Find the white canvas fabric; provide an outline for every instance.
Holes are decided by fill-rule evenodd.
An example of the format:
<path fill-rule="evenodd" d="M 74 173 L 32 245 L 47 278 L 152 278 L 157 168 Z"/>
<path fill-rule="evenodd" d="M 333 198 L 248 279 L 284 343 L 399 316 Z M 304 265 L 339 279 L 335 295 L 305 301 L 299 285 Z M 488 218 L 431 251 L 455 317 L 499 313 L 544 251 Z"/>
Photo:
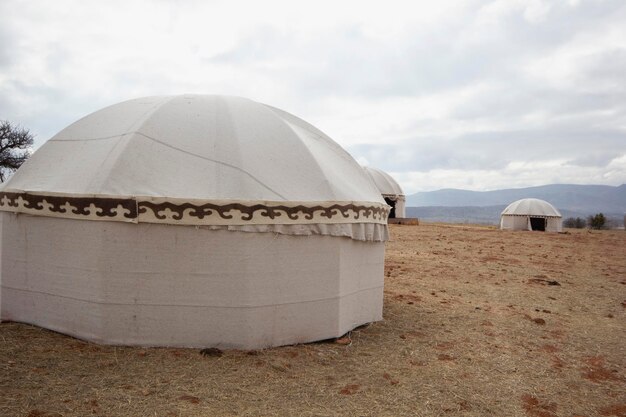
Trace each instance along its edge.
<path fill-rule="evenodd" d="M 559 211 L 549 203 L 543 200 L 532 198 L 528 198 L 515 201 L 504 209 L 501 216 L 500 228 L 504 230 L 533 230 L 531 226 L 531 217 L 536 218 L 541 218 L 545 219 L 545 231 L 552 232 L 558 232 L 562 231 L 562 217 Z"/>
<path fill-rule="evenodd" d="M 283 111 L 242 98 L 191 95 L 137 99 L 111 106 L 79 120 L 48 141 L 0 189 L 0 319 L 30 323 L 100 343 L 151 346 L 213 347 L 251 349 L 337 337 L 353 328 L 382 318 L 384 255 L 389 209 L 378 190 L 353 158 L 318 129 Z"/>
<path fill-rule="evenodd" d="M 268 233 L 253 233 L 161 224 L 132 224 L 63 219 L 2 212 L 0 216 L 2 255 L 0 296 L 0 313 L 3 320 L 26 322 L 95 342 L 120 345 L 239 348 L 254 349 L 338 337 L 357 326 L 382 319 L 384 243 L 325 236 L 297 236 Z"/>
<path fill-rule="evenodd" d="M 527 215 L 553 217 L 561 217 L 560 213 L 556 208 L 546 201 L 534 198 L 524 198 L 516 201 L 510 204 L 503 210 L 502 215 Z"/>
<path fill-rule="evenodd" d="M 322 132 L 300 119 L 281 110 L 243 98 L 205 95 L 144 97 L 117 104 L 91 114 L 66 128 L 43 145 L 10 180 L 5 189 L 85 195 L 145 196 L 208 200 L 295 201 L 365 201 L 382 202 L 373 195 L 375 190 L 359 172 L 360 167 L 349 154 Z"/>
<path fill-rule="evenodd" d="M 372 167 L 363 167 L 363 168 L 375 185 L 383 197 L 395 202 L 395 215 L 399 218 L 406 218 L 406 198 L 402 189 L 400 186 L 390 175 L 383 171 Z"/>

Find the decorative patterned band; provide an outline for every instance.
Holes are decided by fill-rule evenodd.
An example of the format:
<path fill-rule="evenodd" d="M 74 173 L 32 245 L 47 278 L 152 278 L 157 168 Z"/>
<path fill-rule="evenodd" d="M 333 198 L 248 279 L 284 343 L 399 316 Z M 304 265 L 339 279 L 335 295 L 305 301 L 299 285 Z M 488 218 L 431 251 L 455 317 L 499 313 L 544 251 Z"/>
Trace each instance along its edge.
<path fill-rule="evenodd" d="M 0 192 L 0 211 L 6 211 L 45 216 L 80 219 L 130 222 L 135 223 L 140 222 L 197 225 L 291 224 L 342 223 L 373 223 L 386 224 L 390 208 L 383 204 L 367 202 L 332 202 L 247 202 L 190 200 L 144 197 L 114 197 L 67 195 L 48 195 L 19 192 Z"/>
<path fill-rule="evenodd" d="M 554 215 L 534 214 L 501 214 L 501 216 L 523 217 L 529 217 L 548 218 L 559 218 L 563 216 L 558 215 Z"/>
<path fill-rule="evenodd" d="M 137 222 L 138 213 L 136 200 L 128 198 L 109 198 L 86 196 L 45 195 L 39 194 L 11 192 L 0 192 L 0 210 L 54 217 L 75 218 L 97 220 L 103 220 Z"/>

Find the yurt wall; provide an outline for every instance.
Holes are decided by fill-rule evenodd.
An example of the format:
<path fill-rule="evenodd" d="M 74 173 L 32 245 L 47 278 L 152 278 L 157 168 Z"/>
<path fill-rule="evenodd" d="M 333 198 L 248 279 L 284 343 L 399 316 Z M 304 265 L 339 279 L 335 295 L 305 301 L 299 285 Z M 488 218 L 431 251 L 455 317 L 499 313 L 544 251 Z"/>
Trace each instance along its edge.
<path fill-rule="evenodd" d="M 334 141 L 304 121 L 279 109 L 239 97 L 189 95 L 148 97 L 117 104 L 84 117 L 45 143 L 0 190 L 0 319 L 30 323 L 100 343 L 149 346 L 229 347 L 251 349 L 337 337 L 353 328 L 382 318 L 384 267 L 384 242 L 388 239 L 386 203 L 358 163 Z"/>

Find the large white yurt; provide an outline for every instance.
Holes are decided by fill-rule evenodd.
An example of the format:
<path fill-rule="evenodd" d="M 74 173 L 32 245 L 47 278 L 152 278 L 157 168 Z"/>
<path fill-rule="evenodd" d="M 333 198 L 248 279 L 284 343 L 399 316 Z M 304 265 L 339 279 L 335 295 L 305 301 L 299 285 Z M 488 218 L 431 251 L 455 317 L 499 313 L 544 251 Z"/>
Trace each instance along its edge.
<path fill-rule="evenodd" d="M 500 228 L 506 230 L 532 230 L 539 231 L 558 232 L 562 231 L 562 217 L 559 211 L 549 203 L 543 200 L 532 198 L 526 198 L 514 202 L 507 206 L 501 214 Z"/>
<path fill-rule="evenodd" d="M 353 328 L 382 318 L 384 252 L 389 208 L 358 163 L 347 152 L 315 127 L 284 111 L 243 98 L 203 95 L 145 97 L 106 107 L 70 125 L 44 144 L 10 179 L 0 191 L 0 319 L 29 323 L 99 343 L 128 345 L 237 348 L 249 349 L 313 341 L 340 336 Z"/>
<path fill-rule="evenodd" d="M 387 173 L 381 170 L 371 167 L 364 167 L 365 171 L 374 183 L 385 200 L 387 204 L 391 207 L 389 218 L 406 218 L 406 199 L 403 191 L 399 184 Z"/>

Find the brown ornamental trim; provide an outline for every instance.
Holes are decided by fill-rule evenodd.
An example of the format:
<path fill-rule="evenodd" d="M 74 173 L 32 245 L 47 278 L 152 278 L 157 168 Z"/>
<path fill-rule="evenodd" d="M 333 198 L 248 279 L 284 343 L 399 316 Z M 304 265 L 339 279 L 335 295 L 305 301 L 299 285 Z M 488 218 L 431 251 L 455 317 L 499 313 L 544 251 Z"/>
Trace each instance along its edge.
<path fill-rule="evenodd" d="M 94 196 L 50 195 L 14 192 L 0 192 L 0 210 L 45 216 L 97 220 L 200 225 L 284 224 L 345 223 L 376 223 L 385 224 L 389 213 L 389 207 L 385 204 L 352 202 L 341 203 L 307 202 L 295 202 L 289 205 L 282 202 L 251 202 L 247 204 L 242 202 L 222 201 L 190 200 L 146 197 L 124 198 Z"/>
<path fill-rule="evenodd" d="M 221 205 L 210 203 L 195 205 L 190 203 L 176 204 L 169 202 L 157 204 L 147 201 L 140 201 L 138 205 L 140 214 L 147 213 L 149 209 L 155 217 L 161 220 L 167 218 L 163 213 L 167 210 L 173 212 L 172 219 L 181 220 L 185 214 L 186 210 L 190 210 L 186 215 L 200 219 L 216 214 L 222 219 L 230 220 L 235 217 L 232 213 L 237 211 L 241 214 L 239 218 L 244 221 L 252 221 L 255 215 L 267 218 L 271 220 L 278 219 L 284 213 L 289 220 L 298 220 L 302 218 L 306 220 L 313 220 L 318 211 L 322 218 L 331 219 L 339 214 L 345 219 L 353 219 L 382 218 L 386 211 L 383 207 L 365 206 L 359 206 L 352 204 L 341 205 L 337 203 L 327 207 L 319 205 L 310 207 L 299 205 L 291 207 L 283 205 L 271 206 L 259 204 L 247 205 L 236 203 Z"/>
<path fill-rule="evenodd" d="M 553 215 L 533 214 L 501 214 L 501 216 L 506 216 L 525 217 L 529 217 L 548 218 L 560 218 L 563 216 Z"/>
<path fill-rule="evenodd" d="M 79 197 L 52 195 L 45 195 L 26 193 L 0 192 L 0 210 L 9 211 L 26 212 L 35 214 L 39 211 L 44 215 L 44 213 L 51 213 L 56 214 L 60 217 L 68 217 L 95 216 L 105 220 L 121 217 L 128 220 L 137 219 L 137 207 L 136 202 L 132 199 L 93 197 Z"/>

